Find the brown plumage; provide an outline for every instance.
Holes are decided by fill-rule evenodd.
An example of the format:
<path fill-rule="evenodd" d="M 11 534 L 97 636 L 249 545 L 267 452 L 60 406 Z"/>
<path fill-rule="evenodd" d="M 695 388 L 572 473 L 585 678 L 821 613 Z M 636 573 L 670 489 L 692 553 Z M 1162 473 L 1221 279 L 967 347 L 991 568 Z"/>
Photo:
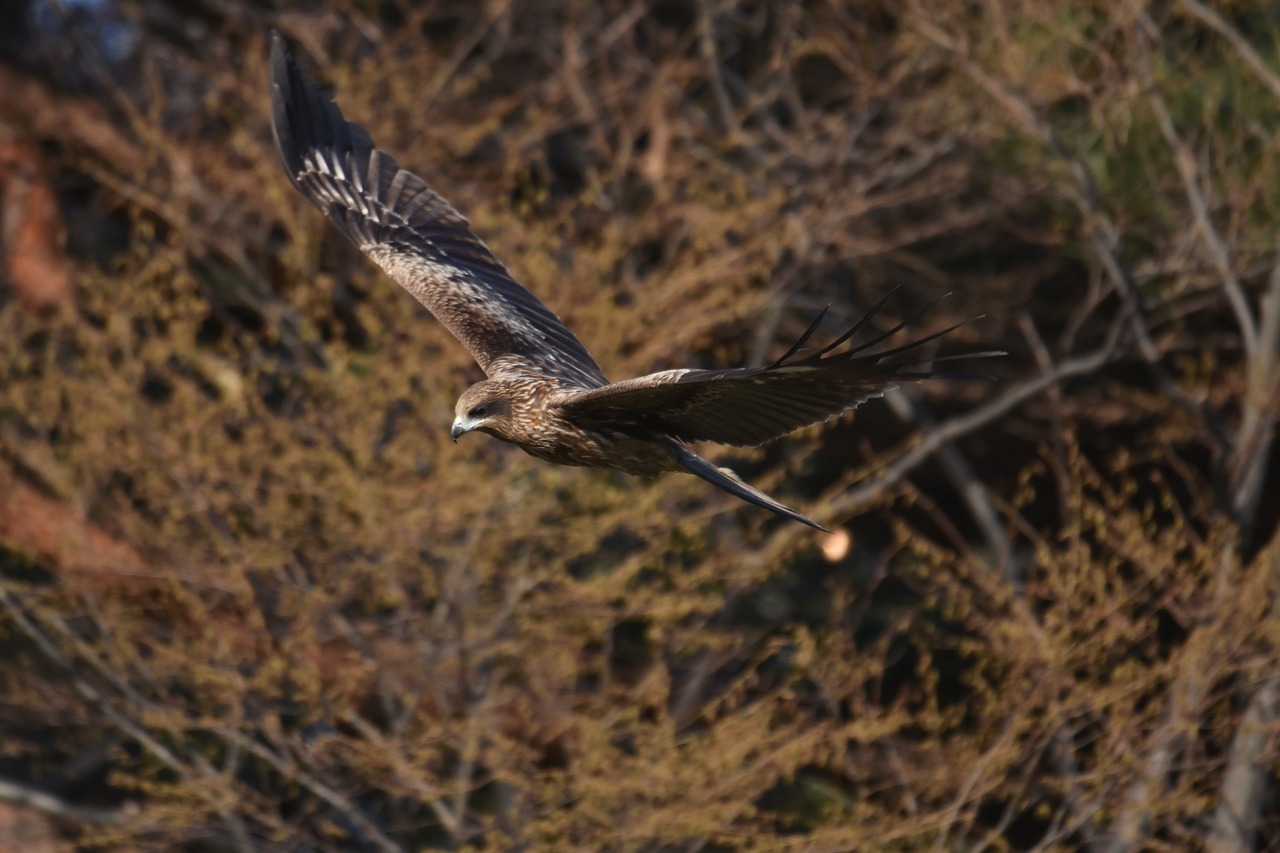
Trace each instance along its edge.
<path fill-rule="evenodd" d="M 801 359 L 797 355 L 816 329 L 821 315 L 785 356 L 767 367 L 717 370 L 671 370 L 610 384 L 584 345 L 558 317 L 516 281 L 471 230 L 466 219 L 389 154 L 376 148 L 363 128 L 345 120 L 337 106 L 292 59 L 279 33 L 274 33 L 271 59 L 272 127 L 279 155 L 291 182 L 388 275 L 420 301 L 467 348 L 488 377 L 465 391 L 457 403 L 452 438 L 476 429 L 512 443 L 535 456 L 560 464 L 612 468 L 639 475 L 685 470 L 749 502 L 822 530 L 821 526 L 692 452 L 686 442 L 707 441 L 740 446 L 758 445 L 805 426 L 830 419 L 893 387 L 896 379 L 935 375 L 902 370 L 913 362 L 884 361 L 942 335 L 951 329 L 887 350 L 868 352 L 904 327 L 905 323 L 865 344 L 836 351 L 868 322 L 885 300 L 831 345 Z"/>

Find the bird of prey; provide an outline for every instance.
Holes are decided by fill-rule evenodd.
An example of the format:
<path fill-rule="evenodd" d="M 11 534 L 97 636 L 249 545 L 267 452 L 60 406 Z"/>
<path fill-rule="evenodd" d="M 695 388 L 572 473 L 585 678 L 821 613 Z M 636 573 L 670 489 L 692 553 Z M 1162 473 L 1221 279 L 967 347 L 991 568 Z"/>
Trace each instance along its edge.
<path fill-rule="evenodd" d="M 887 361 L 956 327 L 888 349 L 871 351 L 908 324 L 904 323 L 864 344 L 837 351 L 883 306 L 884 301 L 833 343 L 802 357 L 802 349 L 817 328 L 821 315 L 783 357 L 765 367 L 721 369 L 676 369 L 611 383 L 583 344 L 552 311 L 514 279 L 469 227 L 468 220 L 388 153 L 375 147 L 365 129 L 346 120 L 337 106 L 295 62 L 279 33 L 273 33 L 271 52 L 272 130 L 279 155 L 291 183 L 390 277 L 421 302 L 471 353 L 488 378 L 468 388 L 457 401 L 451 437 L 478 430 L 516 445 L 535 457 L 561 464 L 616 469 L 641 476 L 684 470 L 750 503 L 821 530 L 826 529 L 695 453 L 688 445 L 696 440 L 751 447 L 843 413 L 891 388 L 899 378 L 923 378 L 935 374 L 904 369 L 921 361 Z"/>

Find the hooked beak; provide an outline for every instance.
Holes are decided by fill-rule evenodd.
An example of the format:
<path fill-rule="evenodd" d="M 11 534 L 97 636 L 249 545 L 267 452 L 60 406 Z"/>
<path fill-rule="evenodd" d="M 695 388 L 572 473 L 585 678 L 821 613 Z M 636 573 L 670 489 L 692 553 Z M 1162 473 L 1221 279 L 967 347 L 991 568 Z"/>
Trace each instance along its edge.
<path fill-rule="evenodd" d="M 460 437 L 475 428 L 476 424 L 462 419 L 458 419 L 453 422 L 450 432 L 450 435 L 453 442 L 456 443 Z"/>

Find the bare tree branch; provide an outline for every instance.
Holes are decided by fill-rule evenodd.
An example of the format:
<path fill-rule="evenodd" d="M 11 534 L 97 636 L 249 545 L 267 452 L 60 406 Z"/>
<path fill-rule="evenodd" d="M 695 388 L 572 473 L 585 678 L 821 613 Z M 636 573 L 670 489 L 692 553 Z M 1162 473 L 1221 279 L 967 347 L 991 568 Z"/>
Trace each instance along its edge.
<path fill-rule="evenodd" d="M 130 807 L 118 810 L 100 809 L 75 805 L 53 795 L 11 780 L 0 779 L 0 800 L 35 809 L 58 818 L 78 822 L 103 825 L 117 825 L 124 822 Z"/>
<path fill-rule="evenodd" d="M 1246 556 L 1251 552 L 1255 522 L 1272 445 L 1270 438 L 1280 415 L 1280 243 L 1269 279 L 1268 290 L 1262 297 L 1259 344 L 1254 356 L 1246 365 L 1246 386 L 1241 417 L 1230 462 L 1234 513 L 1241 527 L 1241 550 Z"/>
<path fill-rule="evenodd" d="M 405 849 L 394 842 L 353 803 L 348 798 L 314 775 L 298 766 L 296 762 L 275 752 L 254 738 L 228 727 L 221 727 L 216 730 L 221 738 L 258 757 L 286 778 L 292 779 L 332 807 L 368 838 L 367 842 L 386 853 L 396 853 Z"/>
<path fill-rule="evenodd" d="M 1173 152 L 1173 159 L 1183 183 L 1189 204 L 1193 213 L 1197 229 L 1207 245 L 1219 275 L 1222 288 L 1235 314 L 1246 359 L 1251 360 L 1255 357 L 1258 347 L 1256 323 L 1242 287 L 1234 272 L 1229 252 L 1209 217 L 1209 204 L 1201 190 L 1194 157 L 1177 132 L 1170 117 L 1163 99 L 1154 87 L 1148 90 L 1148 98 L 1161 130 Z"/>
<path fill-rule="evenodd" d="M 1055 367 L 1012 387 L 994 400 L 966 414 L 949 419 L 923 436 L 920 443 L 888 464 L 882 473 L 852 491 L 833 497 L 828 504 L 832 515 L 851 515 L 877 500 L 943 446 L 986 425 L 1007 414 L 1026 401 L 1067 379 L 1096 372 L 1115 357 L 1126 317 L 1121 315 L 1116 318 L 1103 344 L 1088 354 L 1073 357 L 1059 362 Z"/>
<path fill-rule="evenodd" d="M 982 532 L 991 556 L 993 566 L 1004 566 L 1007 562 L 1008 541 L 1007 533 L 995 507 L 987 495 L 986 490 L 972 465 L 954 443 L 945 443 L 939 447 L 938 459 L 946 475 L 962 498 Z M 920 425 L 927 431 L 937 426 L 937 421 L 921 406 L 913 402 L 905 393 L 886 394 L 886 401 L 890 408 L 904 423 Z"/>

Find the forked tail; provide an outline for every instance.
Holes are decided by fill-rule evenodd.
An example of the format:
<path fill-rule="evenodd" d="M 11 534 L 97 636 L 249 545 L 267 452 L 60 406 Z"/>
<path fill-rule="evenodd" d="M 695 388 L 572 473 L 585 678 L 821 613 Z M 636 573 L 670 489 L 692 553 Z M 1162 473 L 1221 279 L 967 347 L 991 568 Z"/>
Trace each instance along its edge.
<path fill-rule="evenodd" d="M 718 467 L 679 444 L 671 441 L 671 452 L 675 461 L 689 472 L 719 488 L 749 503 L 767 509 L 785 517 L 792 519 L 824 532 L 829 532 L 826 528 L 749 485 L 728 469 Z"/>

